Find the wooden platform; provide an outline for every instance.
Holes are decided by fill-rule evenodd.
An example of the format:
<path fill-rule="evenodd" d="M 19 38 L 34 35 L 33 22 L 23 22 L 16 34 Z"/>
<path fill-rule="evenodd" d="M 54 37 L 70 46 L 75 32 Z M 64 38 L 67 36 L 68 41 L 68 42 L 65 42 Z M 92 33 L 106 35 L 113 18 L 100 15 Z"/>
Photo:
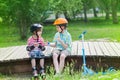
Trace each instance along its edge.
<path fill-rule="evenodd" d="M 120 43 L 116 42 L 84 42 L 84 46 L 85 50 L 87 65 L 89 66 L 96 67 L 94 68 L 99 67 L 107 67 L 112 66 L 116 68 L 120 68 Z M 24 72 L 28 71 L 27 72 L 31 71 L 30 58 L 29 60 L 28 52 L 26 50 L 26 45 L 21 45 L 23 46 L 17 46 L 4 48 L 0 48 L 0 72 L 3 73 L 13 73 Z M 70 63 L 74 61 L 75 66 L 73 67 L 77 68 L 81 68 L 82 64 L 82 43 L 79 41 L 74 41 L 76 42 L 72 42 L 72 54 L 66 58 L 66 62 L 68 62 Z M 45 60 L 45 64 L 46 66 L 50 66 L 52 63 L 51 53 L 53 49 L 52 47 L 46 47 L 46 51 L 45 49 L 44 53 L 46 57 Z"/>

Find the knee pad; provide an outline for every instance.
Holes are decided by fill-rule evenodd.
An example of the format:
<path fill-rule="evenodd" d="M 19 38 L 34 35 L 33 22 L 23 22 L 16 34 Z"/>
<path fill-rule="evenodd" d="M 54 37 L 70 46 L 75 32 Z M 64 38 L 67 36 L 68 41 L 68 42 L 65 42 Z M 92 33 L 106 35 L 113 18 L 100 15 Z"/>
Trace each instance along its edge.
<path fill-rule="evenodd" d="M 34 50 L 30 52 L 30 56 L 32 59 L 37 58 L 41 58 L 39 59 L 44 58 L 44 53 L 43 55 L 42 51 L 39 50 L 35 51 Z"/>

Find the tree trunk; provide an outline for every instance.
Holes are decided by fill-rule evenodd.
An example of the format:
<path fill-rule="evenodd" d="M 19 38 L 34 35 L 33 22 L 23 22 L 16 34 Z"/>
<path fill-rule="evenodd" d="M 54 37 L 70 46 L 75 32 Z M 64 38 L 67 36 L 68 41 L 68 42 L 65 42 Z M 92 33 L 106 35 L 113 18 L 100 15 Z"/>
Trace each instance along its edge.
<path fill-rule="evenodd" d="M 117 0 L 111 0 L 112 6 L 112 14 L 113 24 L 118 24 L 119 23 L 118 20 L 117 12 L 118 4 Z"/>
<path fill-rule="evenodd" d="M 95 6 L 93 9 L 94 17 L 97 17 L 97 12 L 95 8 Z"/>
<path fill-rule="evenodd" d="M 55 17 L 56 19 L 59 18 L 59 12 L 56 12 Z"/>
<path fill-rule="evenodd" d="M 109 11 L 106 11 L 106 15 L 105 18 L 106 20 L 110 19 L 110 17 L 109 13 L 110 15 Z"/>
<path fill-rule="evenodd" d="M 76 17 L 75 11 L 72 10 L 72 11 L 73 16 L 72 14 L 74 20 Z"/>
<path fill-rule="evenodd" d="M 27 27 L 26 20 L 22 19 L 21 20 L 19 24 L 20 30 L 20 36 L 22 40 L 26 39 L 27 37 Z"/>
<path fill-rule="evenodd" d="M 67 11 L 64 11 L 64 15 L 65 17 L 69 22 L 70 19 L 67 13 Z"/>
<path fill-rule="evenodd" d="M 23 13 L 22 10 L 20 11 L 16 14 L 18 18 L 16 23 L 19 28 L 20 39 L 21 38 L 23 40 L 27 38 L 27 33 L 29 30 L 28 31 L 28 27 L 30 24 L 30 18 Z"/>
<path fill-rule="evenodd" d="M 84 22 L 88 22 L 87 16 L 87 12 L 86 3 L 83 3 L 84 15 Z"/>

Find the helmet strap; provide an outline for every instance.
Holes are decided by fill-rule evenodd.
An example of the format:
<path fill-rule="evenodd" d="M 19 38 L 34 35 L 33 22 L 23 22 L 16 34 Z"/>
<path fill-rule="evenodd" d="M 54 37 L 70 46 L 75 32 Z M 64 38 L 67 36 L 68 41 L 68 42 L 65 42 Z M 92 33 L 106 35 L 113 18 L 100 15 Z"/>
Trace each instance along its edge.
<path fill-rule="evenodd" d="M 61 33 L 63 32 L 62 26 L 60 24 L 59 26 L 61 30 L 60 34 Z"/>
<path fill-rule="evenodd" d="M 39 37 L 39 36 L 36 30 L 37 41 L 38 43 Z"/>

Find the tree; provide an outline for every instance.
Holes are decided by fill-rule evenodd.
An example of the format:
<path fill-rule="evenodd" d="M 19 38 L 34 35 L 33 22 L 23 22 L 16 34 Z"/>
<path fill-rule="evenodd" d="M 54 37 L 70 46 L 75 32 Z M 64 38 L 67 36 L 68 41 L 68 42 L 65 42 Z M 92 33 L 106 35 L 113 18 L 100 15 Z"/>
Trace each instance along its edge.
<path fill-rule="evenodd" d="M 3 21 L 8 21 L 9 23 L 13 22 L 12 23 L 16 24 L 16 25 L 19 29 L 21 39 L 26 39 L 27 37 L 27 31 L 29 30 L 28 27 L 29 27 L 31 23 L 37 23 L 35 22 L 41 23 L 39 22 L 44 22 L 44 21 L 47 17 L 45 16 L 46 14 L 47 9 L 50 9 L 48 8 L 49 6 L 47 0 L 46 1 L 44 0 L 45 1 L 37 0 L 1 0 L 0 3 L 1 4 L 0 7 L 1 7 L 0 10 L 2 13 L 0 13 L 0 17 L 2 17 Z"/>
<path fill-rule="evenodd" d="M 11 21 L 10 18 L 10 14 L 9 16 L 10 12 L 10 7 L 8 5 L 9 0 L 8 1 L 0 0 L 0 17 L 2 18 L 3 22 L 9 23 Z"/>
<path fill-rule="evenodd" d="M 120 2 L 119 0 L 113 0 L 115 1 L 111 0 L 112 8 L 112 14 L 113 22 L 114 24 L 118 24 L 119 21 L 118 20 L 117 12 L 118 8 L 118 5 Z"/>
<path fill-rule="evenodd" d="M 50 4 L 53 5 L 51 7 L 51 11 L 52 9 L 55 13 L 56 14 L 56 18 L 60 16 L 58 15 L 62 13 L 63 14 L 64 14 L 66 19 L 69 20 L 72 18 L 75 18 L 71 16 L 73 16 L 73 12 L 75 16 L 76 12 L 80 11 L 82 7 L 81 0 L 64 0 L 66 1 L 62 0 L 56 0 L 58 1 L 54 0 L 50 0 Z"/>
<path fill-rule="evenodd" d="M 110 19 L 111 6 L 111 0 L 96 0 L 99 5 L 100 5 L 101 9 L 103 9 L 104 10 L 106 14 L 105 19 Z"/>
<path fill-rule="evenodd" d="M 90 2 L 92 9 L 93 7 L 93 11 L 94 17 L 97 17 L 97 13 L 99 12 L 98 3 L 97 4 L 96 0 L 91 0 L 91 4 Z"/>
<path fill-rule="evenodd" d="M 49 12 L 51 5 L 49 5 L 49 1 L 47 0 L 42 1 L 44 0 L 32 0 L 30 4 L 30 10 L 29 8 L 30 12 L 30 15 L 32 23 L 34 23 L 39 22 L 37 23 L 41 22 L 41 23 L 45 21 L 45 19 L 49 17 L 49 13 L 48 15 L 47 12 L 48 10 Z"/>
<path fill-rule="evenodd" d="M 82 0 L 83 6 L 84 17 L 84 21 L 87 22 L 88 22 L 87 14 L 87 10 L 91 8 L 90 4 L 91 6 L 91 1 L 93 0 Z"/>

